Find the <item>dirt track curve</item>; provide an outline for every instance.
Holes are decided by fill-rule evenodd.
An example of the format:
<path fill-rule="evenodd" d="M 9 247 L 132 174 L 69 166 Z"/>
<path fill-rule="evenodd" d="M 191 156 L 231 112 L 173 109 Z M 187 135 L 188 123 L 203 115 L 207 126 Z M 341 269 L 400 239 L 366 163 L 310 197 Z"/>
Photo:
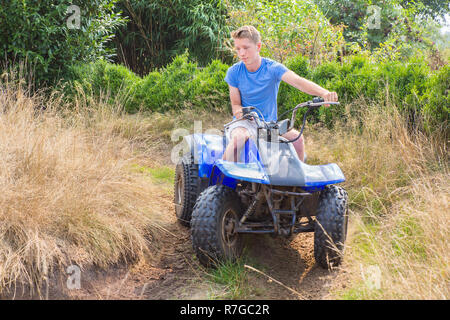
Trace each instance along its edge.
<path fill-rule="evenodd" d="M 206 280 L 204 268 L 200 267 L 194 256 L 189 233 L 189 229 L 178 224 L 175 217 L 171 195 L 163 199 L 167 213 L 167 231 L 161 244 L 162 251 L 156 264 L 143 261 L 129 268 L 117 268 L 105 274 L 92 271 L 87 273 L 82 280 L 82 288 L 76 291 L 72 290 L 66 298 L 77 299 L 208 299 L 212 297 L 221 298 L 224 289 Z M 248 286 L 255 289 L 245 298 L 254 299 L 330 299 L 329 293 L 330 285 L 337 275 L 338 271 L 331 272 L 323 269 L 316 265 L 313 254 L 313 233 L 298 234 L 293 240 L 257 235 L 248 235 L 246 241 L 247 253 L 251 261 L 255 261 L 256 269 L 264 268 L 264 273 L 277 281 L 272 281 L 266 276 L 248 269 L 249 281 Z M 281 282 L 284 286 L 275 282 Z"/>

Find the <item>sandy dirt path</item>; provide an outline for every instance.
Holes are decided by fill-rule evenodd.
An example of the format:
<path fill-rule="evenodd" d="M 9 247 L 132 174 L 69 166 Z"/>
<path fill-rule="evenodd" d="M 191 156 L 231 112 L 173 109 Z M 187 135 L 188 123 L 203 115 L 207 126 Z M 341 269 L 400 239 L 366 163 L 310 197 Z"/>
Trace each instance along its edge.
<path fill-rule="evenodd" d="M 205 269 L 198 264 L 191 243 L 189 229 L 178 224 L 175 217 L 171 196 L 167 196 L 162 201 L 167 212 L 167 221 L 164 227 L 167 231 L 161 241 L 161 250 L 157 262 L 149 262 L 144 259 L 129 267 L 118 267 L 105 272 L 90 271 L 83 273 L 81 290 L 70 290 L 65 298 L 74 299 L 209 299 L 214 297 L 219 298 L 226 289 L 208 280 Z M 246 237 L 246 252 L 252 264 L 257 270 L 263 270 L 266 275 L 262 275 L 252 270 L 248 269 L 248 286 L 254 289 L 246 298 L 251 299 L 330 299 L 329 288 L 340 271 L 327 271 L 316 265 L 313 254 L 313 233 L 296 235 L 293 239 L 274 238 L 270 236 L 252 235 Z M 270 277 L 277 281 L 272 281 Z"/>

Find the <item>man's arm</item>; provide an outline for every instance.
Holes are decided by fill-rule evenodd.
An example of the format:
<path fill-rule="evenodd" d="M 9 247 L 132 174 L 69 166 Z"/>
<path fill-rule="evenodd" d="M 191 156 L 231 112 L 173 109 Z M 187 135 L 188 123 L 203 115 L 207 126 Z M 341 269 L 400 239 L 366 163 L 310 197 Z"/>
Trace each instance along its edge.
<path fill-rule="evenodd" d="M 338 102 L 338 97 L 336 92 L 331 92 L 321 87 L 313 82 L 303 78 L 299 76 L 294 72 L 290 70 L 283 74 L 281 80 L 296 88 L 301 91 L 311 95 L 323 97 L 322 98 L 326 101 Z"/>
<path fill-rule="evenodd" d="M 241 102 L 241 98 L 239 89 L 230 85 L 229 86 L 230 98 L 232 107 L 232 111 L 233 115 L 234 116 L 238 119 L 243 116 L 243 112 Z"/>

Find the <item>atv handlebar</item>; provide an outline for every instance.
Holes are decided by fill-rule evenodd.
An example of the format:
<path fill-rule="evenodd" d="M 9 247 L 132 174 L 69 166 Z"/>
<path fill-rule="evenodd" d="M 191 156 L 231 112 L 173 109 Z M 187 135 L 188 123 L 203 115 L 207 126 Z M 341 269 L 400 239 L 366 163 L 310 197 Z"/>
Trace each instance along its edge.
<path fill-rule="evenodd" d="M 295 121 L 296 113 L 299 108 L 307 107 L 308 108 L 304 115 L 302 127 L 298 136 L 291 140 L 281 141 L 285 143 L 290 143 L 294 142 L 300 138 L 303 132 L 306 122 L 306 118 L 309 112 L 312 108 L 319 107 L 323 105 L 339 105 L 339 102 L 325 101 L 320 97 L 314 97 L 312 100 L 299 104 L 295 108 L 285 111 L 280 117 L 280 118 L 287 113 L 292 111 L 292 115 L 290 120 L 287 119 L 276 122 L 278 123 L 270 122 L 271 123 L 266 122 L 260 110 L 255 107 L 251 106 L 247 107 L 242 107 L 243 111 L 243 116 L 228 123 L 223 126 L 226 128 L 236 122 L 246 120 L 255 120 L 258 128 L 264 128 L 269 130 L 269 124 L 277 128 L 281 127 L 286 128 L 286 120 L 288 121 L 286 130 L 281 130 L 283 131 L 278 133 L 281 135 L 293 129 Z"/>
<path fill-rule="evenodd" d="M 303 107 L 307 107 L 309 113 L 309 109 L 315 107 L 319 107 L 323 105 L 338 104 L 340 103 L 338 102 L 324 101 L 324 99 L 319 97 L 314 97 L 313 100 L 309 101 L 299 104 L 294 108 L 286 111 L 280 116 L 280 118 L 286 114 L 287 113 L 292 111 L 293 112 L 291 118 L 290 125 L 288 131 L 292 129 L 294 125 L 296 113 L 298 109 Z"/>
<path fill-rule="evenodd" d="M 289 131 L 294 128 L 296 113 L 299 108 L 306 107 L 308 108 L 304 115 L 302 127 L 298 136 L 292 140 L 282 141 L 286 143 L 290 143 L 294 142 L 299 139 L 302 135 L 306 122 L 306 118 L 310 110 L 315 107 L 319 107 L 323 105 L 339 105 L 340 103 L 338 102 L 324 101 L 324 99 L 320 97 L 314 97 L 312 101 L 309 101 L 299 104 L 294 108 L 285 112 L 282 115 L 286 114 L 288 112 L 293 111 L 288 130 Z"/>

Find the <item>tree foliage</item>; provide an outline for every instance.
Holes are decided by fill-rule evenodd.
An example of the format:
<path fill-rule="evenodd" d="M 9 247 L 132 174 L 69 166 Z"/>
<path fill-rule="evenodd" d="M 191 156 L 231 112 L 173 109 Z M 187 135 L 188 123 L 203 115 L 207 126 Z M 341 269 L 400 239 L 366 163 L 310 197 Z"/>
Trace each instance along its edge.
<path fill-rule="evenodd" d="M 52 83 L 64 75 L 69 65 L 77 61 L 94 61 L 100 57 L 108 57 L 113 53 L 104 46 L 113 36 L 113 30 L 124 21 L 119 14 L 114 12 L 114 3 L 118 0 L 97 0 L 93 1 L 83 0 L 72 1 L 68 0 L 61 0 L 57 1 L 47 0 L 34 1 L 30 0 L 0 0 L 0 46 L 3 58 L 9 61 L 20 61 L 27 60 L 33 68 L 34 80 L 38 83 Z M 67 9 L 71 5 L 76 5 L 80 8 L 79 25 L 72 29 L 68 27 L 68 21 L 74 13 Z"/>
<path fill-rule="evenodd" d="M 405 8 L 415 7 L 416 6 L 420 6 L 420 12 L 422 15 L 430 17 L 434 19 L 441 18 L 445 19 L 445 15 L 450 12 L 450 0 L 400 0 L 400 4 Z"/>
<path fill-rule="evenodd" d="M 426 27 L 436 24 L 436 22 L 432 20 L 442 16 L 449 11 L 449 0 L 444 1 L 374 0 L 314 0 L 318 6 L 329 19 L 332 24 L 336 25 L 345 24 L 344 33 L 345 40 L 349 43 L 357 43 L 372 50 L 377 48 L 383 43 L 393 38 L 402 36 L 410 38 L 405 39 L 416 43 L 424 41 L 419 41 Z"/>
<path fill-rule="evenodd" d="M 226 54 L 222 49 L 223 38 L 228 36 L 229 30 L 226 24 L 226 8 L 222 0 L 155 0 L 151 1 L 145 0 L 119 0 L 118 6 L 129 19 L 128 24 L 117 31 L 114 45 L 119 53 L 117 61 L 128 65 L 131 69 L 139 74 L 143 75 L 156 68 L 162 67 L 170 62 L 172 58 L 188 49 L 192 58 L 197 61 L 199 65 L 204 66 L 213 59 L 218 58 L 224 59 Z"/>
<path fill-rule="evenodd" d="M 261 34 L 262 38 L 263 46 L 261 53 L 265 56 L 273 58 L 278 61 L 283 62 L 287 59 L 300 54 L 308 57 L 314 65 L 323 60 L 327 60 L 334 59 L 342 41 L 342 29 L 338 26 L 332 26 L 326 18 L 312 1 L 282 0 L 249 0 L 247 1 L 234 1 L 230 2 L 230 18 L 229 23 L 234 28 L 244 25 L 252 25 L 256 27 Z"/>

